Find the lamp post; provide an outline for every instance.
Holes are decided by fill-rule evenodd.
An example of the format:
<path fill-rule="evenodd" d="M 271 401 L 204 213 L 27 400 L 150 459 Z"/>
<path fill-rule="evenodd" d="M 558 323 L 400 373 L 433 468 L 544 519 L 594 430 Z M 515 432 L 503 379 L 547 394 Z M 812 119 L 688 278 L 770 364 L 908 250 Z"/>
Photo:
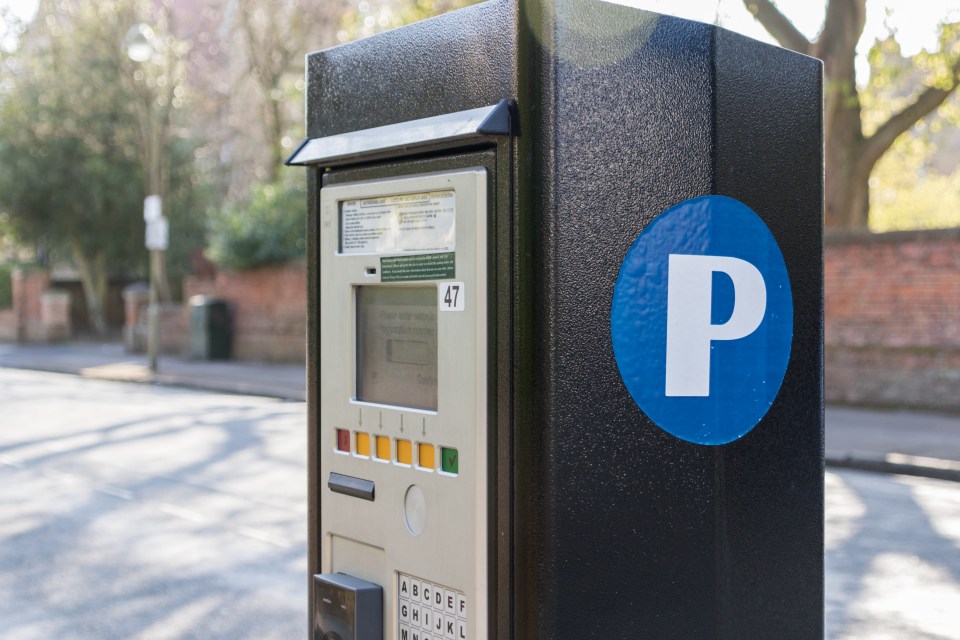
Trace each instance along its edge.
<path fill-rule="evenodd" d="M 158 113 L 159 107 L 154 96 L 150 96 L 147 110 L 141 114 L 146 147 L 147 167 L 147 195 L 144 202 L 144 219 L 146 223 L 146 233 L 145 244 L 150 253 L 147 351 L 150 371 L 156 374 L 159 348 L 159 303 L 161 282 L 168 240 L 168 220 L 163 214 L 162 189 L 162 153 L 163 133 L 160 120 L 163 114 Z M 141 64 L 156 60 L 158 56 L 157 38 L 150 27 L 144 24 L 137 24 L 129 30 L 124 40 L 127 55 L 132 61 Z"/>

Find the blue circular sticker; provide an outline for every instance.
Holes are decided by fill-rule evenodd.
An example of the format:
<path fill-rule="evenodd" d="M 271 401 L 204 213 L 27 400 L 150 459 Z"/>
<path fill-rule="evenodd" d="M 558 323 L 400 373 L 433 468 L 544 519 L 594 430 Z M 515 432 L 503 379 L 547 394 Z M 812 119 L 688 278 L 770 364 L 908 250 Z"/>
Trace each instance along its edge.
<path fill-rule="evenodd" d="M 626 254 L 615 285 L 611 315 L 611 332 L 615 359 L 626 388 L 643 412 L 661 428 L 682 440 L 705 445 L 727 444 L 743 436 L 757 425 L 777 397 L 789 360 L 793 334 L 793 306 L 789 280 L 783 256 L 771 232 L 757 214 L 741 202 L 724 196 L 706 196 L 684 201 L 661 214 L 642 231 Z"/>

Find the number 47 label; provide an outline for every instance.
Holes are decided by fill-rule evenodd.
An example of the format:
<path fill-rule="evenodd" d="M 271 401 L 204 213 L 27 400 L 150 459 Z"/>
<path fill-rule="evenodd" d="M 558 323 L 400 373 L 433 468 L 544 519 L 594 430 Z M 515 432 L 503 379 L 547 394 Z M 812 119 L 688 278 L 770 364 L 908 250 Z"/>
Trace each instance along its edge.
<path fill-rule="evenodd" d="M 438 285 L 438 293 L 439 309 L 442 311 L 463 311 L 465 307 L 464 303 L 465 297 L 464 286 L 464 282 L 445 282 Z"/>

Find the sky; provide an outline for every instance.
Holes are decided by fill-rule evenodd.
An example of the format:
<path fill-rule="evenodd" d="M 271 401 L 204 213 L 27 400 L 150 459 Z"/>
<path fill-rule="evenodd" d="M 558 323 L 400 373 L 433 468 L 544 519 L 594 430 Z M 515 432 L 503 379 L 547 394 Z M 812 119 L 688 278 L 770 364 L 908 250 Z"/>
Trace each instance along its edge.
<path fill-rule="evenodd" d="M 960 21 L 960 0 L 867 0 L 867 23 L 858 48 L 857 73 L 859 82 L 864 82 L 870 74 L 866 56 L 874 40 L 887 36 L 891 29 L 895 30 L 904 55 L 911 56 L 925 48 L 931 52 L 937 49 L 937 24 L 945 20 L 949 22 Z M 742 0 L 606 0 L 616 3 L 710 23 L 716 22 L 726 28 L 763 41 L 774 42 L 746 9 Z M 810 39 L 816 38 L 823 21 L 825 4 L 824 0 L 775 0 L 776 6 Z"/>
<path fill-rule="evenodd" d="M 960 0 L 867 0 L 868 15 L 866 28 L 858 50 L 858 78 L 862 83 L 868 76 L 866 54 L 876 38 L 886 36 L 891 29 L 895 29 L 904 55 L 911 56 L 925 48 L 930 52 L 936 49 L 937 23 L 942 20 L 960 21 Z M 617 3 L 706 22 L 717 22 L 726 28 L 760 40 L 773 41 L 745 8 L 742 0 L 607 0 Z M 811 39 L 816 36 L 822 23 L 825 3 L 817 0 L 776 0 L 776 4 L 795 25 Z M 39 0 L 0 0 L 0 6 L 6 5 L 23 18 L 28 18 L 34 14 Z"/>

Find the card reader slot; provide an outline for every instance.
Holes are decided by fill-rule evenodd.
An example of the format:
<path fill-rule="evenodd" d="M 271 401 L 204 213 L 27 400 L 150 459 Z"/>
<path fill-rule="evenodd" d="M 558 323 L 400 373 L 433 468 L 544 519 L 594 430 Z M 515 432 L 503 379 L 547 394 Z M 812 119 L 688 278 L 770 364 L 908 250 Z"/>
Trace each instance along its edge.
<path fill-rule="evenodd" d="M 375 493 L 375 485 L 373 481 L 349 476 L 337 473 L 331 472 L 328 482 L 329 489 L 334 492 L 371 501 L 374 501 Z"/>

